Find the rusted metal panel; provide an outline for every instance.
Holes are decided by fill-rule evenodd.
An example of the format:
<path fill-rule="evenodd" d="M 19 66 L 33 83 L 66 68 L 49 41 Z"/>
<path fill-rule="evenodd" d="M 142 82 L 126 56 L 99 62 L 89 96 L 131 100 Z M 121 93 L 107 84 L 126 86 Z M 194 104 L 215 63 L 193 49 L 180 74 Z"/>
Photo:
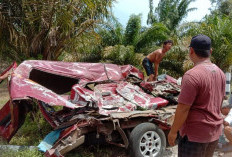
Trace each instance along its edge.
<path fill-rule="evenodd" d="M 110 114 L 110 118 L 111 117 L 114 119 L 121 119 L 126 118 L 141 117 L 153 117 L 158 115 L 160 113 L 156 111 L 158 110 L 147 110 L 145 111 L 140 111 L 124 112 L 115 112 Z"/>
<path fill-rule="evenodd" d="M 176 106 L 168 106 L 166 107 L 161 109 L 151 110 L 140 111 L 124 112 L 115 112 L 110 114 L 110 118 L 111 117 L 114 119 L 131 118 L 138 117 L 162 117 L 162 119 L 166 119 L 166 117 L 170 116 L 175 114 Z"/>

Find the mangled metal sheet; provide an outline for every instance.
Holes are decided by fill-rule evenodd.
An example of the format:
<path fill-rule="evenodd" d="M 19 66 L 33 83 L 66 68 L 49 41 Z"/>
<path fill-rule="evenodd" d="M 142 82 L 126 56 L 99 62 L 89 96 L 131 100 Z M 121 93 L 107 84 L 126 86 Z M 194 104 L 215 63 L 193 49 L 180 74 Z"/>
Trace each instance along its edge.
<path fill-rule="evenodd" d="M 161 97 L 169 101 L 170 103 L 177 104 L 178 96 L 180 92 L 180 85 L 177 84 L 177 80 L 173 78 L 170 76 L 166 75 L 162 75 L 158 81 L 152 82 L 141 82 L 140 84 L 143 89 L 149 91 L 151 95 L 155 96 L 156 97 L 160 96 Z"/>
<path fill-rule="evenodd" d="M 153 110 L 139 111 L 125 112 L 117 113 L 119 112 L 110 113 L 110 117 L 114 119 L 115 119 L 132 118 L 144 116 L 155 116 L 159 117 L 161 115 L 174 115 L 175 111 L 177 106 L 169 106 L 161 109 Z M 166 119 L 164 116 L 163 119 Z"/>
<path fill-rule="evenodd" d="M 153 110 L 140 111 L 124 112 L 118 112 L 110 113 L 110 117 L 113 119 L 124 119 L 140 117 L 154 117 L 158 119 L 159 120 L 163 121 L 168 124 L 171 125 L 172 125 L 174 118 L 174 116 L 176 109 L 177 106 L 176 105 L 174 106 L 169 106 L 164 108 Z"/>
<path fill-rule="evenodd" d="M 117 92 L 124 98 L 128 100 L 134 104 L 138 107 L 140 107 L 144 110 L 150 109 L 154 109 L 165 106 L 168 104 L 168 101 L 164 99 L 157 97 L 155 97 L 144 92 L 139 86 L 133 85 L 127 82 L 123 82 L 118 85 Z"/>
<path fill-rule="evenodd" d="M 28 99 L 30 96 L 30 98 L 34 98 L 41 101 L 45 102 L 51 105 L 52 106 L 56 105 L 59 106 L 64 106 L 70 108 L 74 108 L 79 107 L 67 100 L 63 97 L 46 88 L 31 80 L 18 76 L 15 74 L 13 74 L 11 80 L 11 82 L 10 95 L 13 100 Z"/>
<path fill-rule="evenodd" d="M 95 81 L 95 82 L 99 81 L 110 80 L 120 80 L 125 79 L 128 75 L 132 74 L 143 80 L 143 75 L 139 70 L 134 67 L 130 65 L 121 66 L 113 64 L 93 63 L 75 63 L 66 62 L 44 61 L 36 61 L 30 60 L 32 61 L 26 61 L 19 65 L 15 71 L 15 73 L 25 78 L 29 78 L 30 72 L 32 69 L 36 69 L 56 74 L 80 79 L 80 85 L 84 84 L 88 82 Z"/>
<path fill-rule="evenodd" d="M 108 115 L 109 113 L 116 112 L 128 112 L 136 110 L 141 110 L 154 109 L 162 107 L 168 104 L 168 101 L 159 97 L 154 97 L 144 92 L 139 86 L 130 84 L 130 83 L 121 81 L 116 83 L 100 84 L 95 86 L 94 91 L 89 90 L 80 86 L 81 85 L 75 85 L 71 93 L 71 102 L 74 102 L 79 105 L 84 105 L 84 106 L 88 104 L 95 105 L 99 108 L 99 113 L 103 115 Z"/>
<path fill-rule="evenodd" d="M 12 77 L 10 91 L 11 98 L 14 100 L 22 99 L 26 99 L 27 97 L 31 97 L 45 102 L 51 105 L 58 105 L 73 108 L 80 107 L 68 101 L 62 97 L 50 90 L 36 83 L 29 79 L 30 75 L 30 72 L 34 69 L 40 70 L 45 72 L 67 77 L 79 79 L 79 85 L 82 86 L 90 82 L 99 82 L 109 80 L 123 80 L 129 75 L 133 74 L 143 80 L 143 74 L 138 70 L 130 65 L 124 66 L 120 66 L 112 64 L 92 63 L 72 63 L 64 62 L 42 61 L 25 61 L 16 68 Z"/>

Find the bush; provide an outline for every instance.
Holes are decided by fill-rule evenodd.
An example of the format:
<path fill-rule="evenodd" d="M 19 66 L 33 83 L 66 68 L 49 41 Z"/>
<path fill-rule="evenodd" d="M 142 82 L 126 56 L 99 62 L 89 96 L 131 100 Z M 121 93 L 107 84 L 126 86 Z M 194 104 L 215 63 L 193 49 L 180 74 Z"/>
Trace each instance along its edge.
<path fill-rule="evenodd" d="M 115 45 L 117 46 L 113 46 L 107 47 L 105 48 L 103 54 L 103 60 L 106 61 L 111 62 L 109 63 L 117 64 L 121 65 L 130 64 L 135 66 L 140 64 L 141 63 L 137 61 L 140 60 L 136 57 L 136 53 L 134 52 L 134 48 L 135 47 L 131 46 Z"/>

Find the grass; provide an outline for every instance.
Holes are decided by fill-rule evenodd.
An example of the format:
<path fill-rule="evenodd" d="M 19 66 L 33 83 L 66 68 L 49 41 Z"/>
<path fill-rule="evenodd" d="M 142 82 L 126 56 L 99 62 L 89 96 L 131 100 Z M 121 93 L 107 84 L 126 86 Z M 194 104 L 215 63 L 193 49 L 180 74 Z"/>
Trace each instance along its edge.
<path fill-rule="evenodd" d="M 43 154 L 37 150 L 30 150 L 14 151 L 10 151 L 9 150 L 1 152 L 1 155 L 0 156 L 3 157 L 43 157 Z"/>
<path fill-rule="evenodd" d="M 39 111 L 36 115 L 36 119 L 33 120 L 31 114 L 29 113 L 26 118 L 25 122 L 15 135 L 11 140 L 9 143 L 8 143 L 0 138 L 0 145 L 5 145 L 10 144 L 8 145 L 30 146 L 37 146 L 42 140 L 52 129 L 50 125 L 45 120 L 40 112 Z M 92 145 L 88 146 L 84 145 L 77 148 L 66 154 L 64 155 L 67 157 L 127 157 L 125 150 L 125 149 L 110 145 Z M 7 150 L 3 151 L 1 149 L 0 157 L 42 157 L 44 153 L 42 153 L 37 150 L 32 150 L 24 149 L 26 150 L 15 151 L 11 151 Z M 7 81 L 4 81 L 0 86 L 0 108 L 9 100 L 9 96 L 7 88 Z"/>
<path fill-rule="evenodd" d="M 4 81 L 0 84 L 0 94 L 1 92 L 0 97 L 0 108 L 2 108 L 2 107 L 9 99 L 9 95 L 7 87 L 7 81 L 6 80 Z"/>

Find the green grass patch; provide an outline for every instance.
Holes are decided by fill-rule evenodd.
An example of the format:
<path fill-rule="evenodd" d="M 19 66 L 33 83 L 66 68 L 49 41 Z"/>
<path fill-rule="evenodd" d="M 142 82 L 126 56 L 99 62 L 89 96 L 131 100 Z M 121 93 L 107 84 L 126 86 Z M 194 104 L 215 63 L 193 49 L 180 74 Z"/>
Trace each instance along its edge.
<path fill-rule="evenodd" d="M 41 141 L 48 133 L 52 131 L 52 128 L 44 118 L 40 112 L 38 112 L 37 111 L 36 116 L 33 117 L 31 113 L 27 114 L 27 116 L 24 124 L 23 125 L 18 131 L 15 136 L 11 139 L 10 144 L 13 145 L 18 145 L 33 146 L 37 146 Z"/>
<path fill-rule="evenodd" d="M 15 135 L 8 144 L 5 140 L 0 140 L 0 145 L 5 145 L 10 144 L 8 145 L 27 146 L 37 146 L 42 140 L 52 129 L 51 127 L 42 116 L 40 112 L 39 112 L 33 117 L 37 117 L 33 119 L 31 114 L 29 113 L 26 118 L 25 121 L 25 122 Z M 43 155 L 43 153 L 38 151 L 37 149 L 33 150 L 25 149 L 26 150 L 14 151 L 10 150 L 2 151 L 0 156 L 3 157 L 42 157 Z"/>
<path fill-rule="evenodd" d="M 1 92 L 0 97 L 0 108 L 2 108 L 9 99 L 9 95 L 7 87 L 7 82 L 5 79 L 0 85 L 0 94 Z"/>
<path fill-rule="evenodd" d="M 32 150 L 26 149 L 28 150 L 16 151 L 8 151 L 10 150 L 6 151 L 2 151 L 1 153 L 1 157 L 43 157 L 43 153 L 42 153 L 35 149 L 36 150 Z"/>

